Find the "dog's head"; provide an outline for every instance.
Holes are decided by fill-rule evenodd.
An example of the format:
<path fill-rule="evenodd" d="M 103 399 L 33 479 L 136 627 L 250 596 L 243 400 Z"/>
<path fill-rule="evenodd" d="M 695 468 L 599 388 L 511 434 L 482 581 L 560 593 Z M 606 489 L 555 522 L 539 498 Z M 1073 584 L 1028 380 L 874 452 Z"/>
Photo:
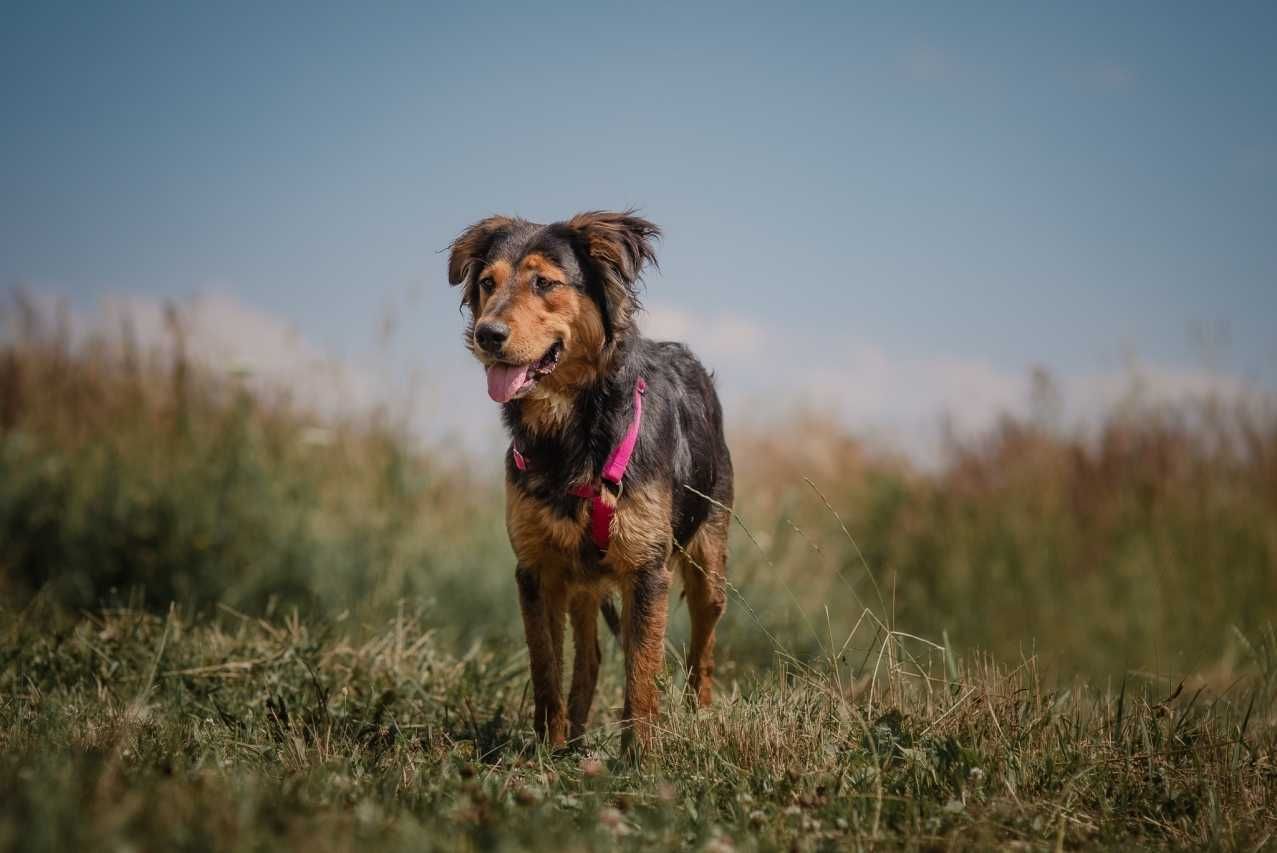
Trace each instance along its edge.
<path fill-rule="evenodd" d="M 525 396 L 567 391 L 590 384 L 605 367 L 615 343 L 630 333 L 637 305 L 636 284 L 646 263 L 655 262 L 653 242 L 661 234 L 655 225 L 628 212 L 587 212 L 547 226 L 509 217 L 490 217 L 471 226 L 452 243 L 448 269 L 449 283 L 462 286 L 462 300 L 471 317 L 465 334 L 467 346 L 486 369 L 490 398 L 501 403 Z"/>

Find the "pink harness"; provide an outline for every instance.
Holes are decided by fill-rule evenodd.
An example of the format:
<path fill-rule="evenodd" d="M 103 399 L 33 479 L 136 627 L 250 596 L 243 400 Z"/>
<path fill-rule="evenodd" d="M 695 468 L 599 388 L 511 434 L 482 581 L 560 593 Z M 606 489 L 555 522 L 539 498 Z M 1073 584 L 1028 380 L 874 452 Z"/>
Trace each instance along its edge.
<path fill-rule="evenodd" d="M 622 480 L 627 469 L 637 442 L 642 418 L 642 399 L 647 387 L 644 379 L 640 376 L 636 383 L 634 393 L 634 416 L 620 442 L 612 451 L 605 462 L 601 474 L 601 481 L 605 481 L 616 487 L 618 500 L 623 488 Z M 591 538 L 600 551 L 606 551 L 610 541 L 610 527 L 614 512 L 614 506 L 604 502 L 602 483 L 574 485 L 569 490 L 569 494 L 591 500 Z M 511 446 L 516 467 L 521 471 L 527 471 L 527 460 L 517 447 Z"/>

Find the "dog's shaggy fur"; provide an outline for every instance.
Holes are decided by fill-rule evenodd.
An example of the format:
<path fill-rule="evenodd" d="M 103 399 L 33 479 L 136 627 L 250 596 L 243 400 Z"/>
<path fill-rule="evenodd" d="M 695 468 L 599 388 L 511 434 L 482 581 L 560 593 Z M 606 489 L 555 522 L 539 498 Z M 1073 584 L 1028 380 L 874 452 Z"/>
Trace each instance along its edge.
<path fill-rule="evenodd" d="M 619 590 L 623 606 L 619 629 L 625 657 L 625 724 L 628 744 L 646 743 L 659 708 L 656 677 L 662 666 L 671 567 L 681 571 L 691 619 L 688 677 L 691 698 L 703 705 L 711 700 L 715 626 L 725 608 L 726 539 L 733 494 L 732 464 L 723 433 L 721 409 L 710 375 L 683 344 L 646 340 L 635 330 L 636 284 L 645 264 L 653 261 L 657 226 L 630 213 L 590 212 L 548 226 L 508 217 L 490 217 L 471 226 L 451 244 L 449 283 L 462 286 L 462 302 L 469 315 L 465 343 L 488 371 L 489 394 L 498 401 L 513 444 L 506 457 L 507 528 L 517 560 L 516 580 L 530 656 L 537 733 L 554 747 L 583 736 L 593 700 L 599 663 L 597 615 L 612 613 L 610 594 Z M 601 465 L 634 419 L 634 389 L 640 376 L 647 385 L 637 446 L 618 493 L 601 483 L 604 499 L 615 504 L 608 549 L 601 553 L 589 535 L 590 501 L 569 493 L 574 486 L 600 483 Z M 565 617 L 572 627 L 576 656 L 566 708 L 561 689 Z M 527 460 L 523 470 L 515 463 L 515 447 Z"/>

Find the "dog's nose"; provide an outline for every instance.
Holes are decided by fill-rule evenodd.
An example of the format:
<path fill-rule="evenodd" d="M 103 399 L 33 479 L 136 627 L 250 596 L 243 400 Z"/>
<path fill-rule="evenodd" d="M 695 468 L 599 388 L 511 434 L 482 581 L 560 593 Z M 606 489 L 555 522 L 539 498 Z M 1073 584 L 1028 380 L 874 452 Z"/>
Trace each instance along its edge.
<path fill-rule="evenodd" d="M 479 324 L 476 328 L 474 334 L 476 342 L 482 349 L 491 354 L 495 354 L 500 351 L 509 336 L 510 330 L 507 324 L 499 321 L 490 321 Z"/>

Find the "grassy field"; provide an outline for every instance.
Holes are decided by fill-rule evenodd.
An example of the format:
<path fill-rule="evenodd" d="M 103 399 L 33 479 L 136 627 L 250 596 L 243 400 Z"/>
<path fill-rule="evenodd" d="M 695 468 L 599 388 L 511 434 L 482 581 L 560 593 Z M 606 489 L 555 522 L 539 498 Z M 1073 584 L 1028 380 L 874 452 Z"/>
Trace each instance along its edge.
<path fill-rule="evenodd" d="M 639 768 L 618 760 L 619 653 L 609 638 L 591 742 L 575 753 L 547 754 L 531 742 L 527 679 L 496 467 L 411 443 L 383 417 L 325 423 L 240 377 L 215 375 L 173 352 L 141 352 L 125 338 L 72 345 L 55 323 L 15 302 L 0 355 L 0 849 L 536 848 L 686 847 L 700 849 L 1203 847 L 1236 850 L 1277 849 L 1277 414 L 1261 405 L 1199 401 L 1163 408 L 1133 397 L 1090 436 L 1066 434 L 1043 418 L 1009 419 L 978 439 L 953 443 L 942 469 L 921 471 L 816 418 L 730 435 L 740 466 L 729 605 L 720 640 L 719 696 L 713 708 L 693 714 L 674 674 L 688 634 L 682 613 L 672 620 L 664 734 Z"/>

